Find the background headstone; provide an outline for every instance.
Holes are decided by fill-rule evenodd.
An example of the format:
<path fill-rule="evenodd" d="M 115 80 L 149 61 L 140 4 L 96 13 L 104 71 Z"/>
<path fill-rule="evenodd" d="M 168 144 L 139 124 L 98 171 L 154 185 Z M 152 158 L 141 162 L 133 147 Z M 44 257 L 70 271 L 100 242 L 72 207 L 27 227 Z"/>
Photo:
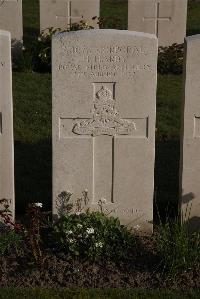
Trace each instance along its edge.
<path fill-rule="evenodd" d="M 75 201 L 80 196 L 82 191 L 87 187 L 90 200 L 89 205 L 91 209 L 98 209 L 98 202 L 103 196 L 107 201 L 105 208 L 107 212 L 119 217 L 122 223 L 135 227 L 144 232 L 152 232 L 153 208 L 154 170 L 156 98 L 157 37 L 153 35 L 119 30 L 87 30 L 60 34 L 54 36 L 52 49 L 53 61 L 52 67 L 53 75 L 53 214 L 58 213 L 56 197 L 63 191 L 69 190 L 73 193 L 72 200 Z"/>
<path fill-rule="evenodd" d="M 185 46 L 186 53 L 185 66 L 185 89 L 183 105 L 182 120 L 182 127 L 181 158 L 180 169 L 181 177 L 181 184 L 182 195 L 181 200 L 182 212 L 184 220 L 189 220 L 192 229 L 200 228 L 200 78 L 200 34 L 186 38 Z"/>
<path fill-rule="evenodd" d="M 23 24 L 22 17 L 23 19 L 22 12 L 22 0 L 0 0 L 0 29 L 8 31 L 11 33 L 13 53 L 17 52 L 22 47 L 23 39 Z"/>
<path fill-rule="evenodd" d="M 92 20 L 92 18 L 96 16 L 99 17 L 100 9 L 100 0 L 44 0 L 40 0 L 40 29 L 41 31 L 51 27 L 55 28 L 68 29 L 70 28 L 71 24 L 75 23 L 79 23 L 81 20 L 85 20 L 88 24 L 96 28 L 99 26 L 97 24 L 98 20 Z"/>
<path fill-rule="evenodd" d="M 128 29 L 131 30 L 142 32 L 152 33 L 157 35 L 159 42 L 159 46 L 169 46 L 175 43 L 179 44 L 184 42 L 184 38 L 186 35 L 187 6 L 187 0 L 128 0 Z"/>
<path fill-rule="evenodd" d="M 13 118 L 12 95 L 12 87 L 11 64 L 11 40 L 10 33 L 5 31 L 0 30 L 0 165 L 1 169 L 0 176 L 0 199 L 6 199 L 11 201 L 10 208 L 12 212 L 14 218 L 14 205 L 15 207 L 14 198 L 14 160 L 13 137 Z"/>

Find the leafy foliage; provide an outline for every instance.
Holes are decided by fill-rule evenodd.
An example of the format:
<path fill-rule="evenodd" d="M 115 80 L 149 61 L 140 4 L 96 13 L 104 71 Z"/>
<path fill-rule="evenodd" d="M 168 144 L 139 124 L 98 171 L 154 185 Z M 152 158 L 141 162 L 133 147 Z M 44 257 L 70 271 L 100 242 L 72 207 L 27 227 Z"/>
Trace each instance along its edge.
<path fill-rule="evenodd" d="M 184 48 L 183 44 L 174 44 L 168 47 L 159 47 L 158 60 L 158 72 L 162 74 L 170 74 L 168 73 L 177 74 L 181 74 L 183 69 L 183 64 Z"/>
<path fill-rule="evenodd" d="M 17 71 L 24 71 L 28 72 L 32 71 L 39 72 L 51 72 L 51 44 L 52 36 L 57 33 L 73 31 L 93 29 L 93 27 L 89 26 L 86 21 L 82 20 L 78 23 L 73 23 L 70 29 L 63 30 L 59 28 L 54 29 L 53 27 L 43 30 L 39 36 L 34 41 L 31 47 L 23 48 L 23 51 L 19 57 L 17 57 L 17 60 L 14 60 L 13 65 L 13 69 Z"/>
<path fill-rule="evenodd" d="M 16 231 L 7 227 L 2 223 L 0 223 L 0 254 L 6 254 L 12 250 L 13 252 L 13 250 L 17 251 L 20 247 L 22 243 L 22 236 L 19 234 L 15 232 Z"/>

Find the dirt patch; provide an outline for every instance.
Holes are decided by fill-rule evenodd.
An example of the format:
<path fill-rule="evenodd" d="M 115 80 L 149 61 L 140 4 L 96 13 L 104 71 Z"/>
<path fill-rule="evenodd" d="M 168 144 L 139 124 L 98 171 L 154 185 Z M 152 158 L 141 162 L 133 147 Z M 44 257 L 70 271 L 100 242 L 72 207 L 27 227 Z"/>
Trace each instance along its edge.
<path fill-rule="evenodd" d="M 74 257 L 65 252 L 59 252 L 52 248 L 45 248 L 45 260 L 43 268 L 37 268 L 33 262 L 29 251 L 25 243 L 23 248 L 16 253 L 11 252 L 5 256 L 0 256 L 0 287 L 10 286 L 23 287 L 34 287 L 38 286 L 45 287 L 73 287 L 96 288 L 157 288 L 178 289 L 187 290 L 200 288 L 200 267 L 179 273 L 173 276 L 166 275 L 163 271 L 161 265 L 161 259 L 157 256 L 152 238 L 145 237 L 138 240 L 141 245 L 129 260 L 124 261 L 117 264 L 103 260 L 96 262 L 92 262 Z"/>

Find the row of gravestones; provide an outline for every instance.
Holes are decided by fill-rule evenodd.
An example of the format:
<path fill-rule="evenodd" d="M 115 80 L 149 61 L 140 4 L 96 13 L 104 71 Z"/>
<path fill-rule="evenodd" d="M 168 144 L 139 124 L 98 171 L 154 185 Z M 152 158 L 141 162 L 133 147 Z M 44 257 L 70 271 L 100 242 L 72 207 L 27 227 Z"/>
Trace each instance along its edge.
<path fill-rule="evenodd" d="M 62 211 L 62 203 L 58 200 L 60 192 L 69 190 L 73 193 L 71 201 L 76 201 L 84 189 L 88 188 L 88 195 L 90 200 L 88 204 L 91 210 L 98 209 L 98 202 L 101 197 L 107 199 L 103 209 L 110 215 L 118 216 L 123 223 L 129 226 L 140 228 L 141 232 L 148 232 L 152 231 L 153 214 L 154 170 L 155 142 L 157 59 L 158 44 L 156 35 L 127 31 L 109 30 L 87 30 L 58 34 L 53 37 L 52 54 L 53 100 L 53 212 L 54 216 Z M 190 210 L 190 217 L 194 227 L 198 222 L 200 215 L 200 113 L 200 35 L 186 38 L 186 50 L 185 87 L 183 110 L 182 149 L 181 169 L 182 203 L 183 211 Z M 13 135 L 12 110 L 11 56 L 10 51 L 11 44 L 9 32 L 0 31 L 0 158 L 1 164 L 0 187 L 0 198 L 12 199 L 11 208 L 14 213 Z"/>
<path fill-rule="evenodd" d="M 182 43 L 186 34 L 187 4 L 187 0 L 128 0 L 128 29 L 141 32 L 156 34 L 159 39 L 159 45 L 168 46 L 174 43 Z M 99 17 L 100 9 L 100 0 L 40 0 L 40 29 L 44 30 L 51 27 L 65 29 L 70 27 L 73 22 L 78 22 L 82 19 L 89 21 L 89 24 L 97 28 L 97 20 L 92 21 L 92 17 L 96 16 Z M 13 48 L 16 49 L 21 48 L 23 36 L 22 19 L 22 0 L 0 0 L 0 29 L 6 30 L 11 32 L 13 42 L 12 43 Z"/>

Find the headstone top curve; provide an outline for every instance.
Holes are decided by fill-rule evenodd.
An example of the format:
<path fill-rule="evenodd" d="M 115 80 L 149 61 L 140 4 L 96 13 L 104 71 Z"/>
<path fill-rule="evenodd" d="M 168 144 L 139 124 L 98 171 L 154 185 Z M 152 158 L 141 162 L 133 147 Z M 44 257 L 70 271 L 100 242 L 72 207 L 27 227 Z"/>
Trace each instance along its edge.
<path fill-rule="evenodd" d="M 57 33 L 52 37 L 57 38 L 68 36 L 71 35 L 81 36 L 93 35 L 98 35 L 98 36 L 102 34 L 106 35 L 107 34 L 113 34 L 125 36 L 139 37 L 152 39 L 157 40 L 157 38 L 155 34 L 146 33 L 142 32 L 132 31 L 125 30 L 109 29 L 94 29 L 90 30 L 80 30 L 76 31 L 64 32 Z"/>

